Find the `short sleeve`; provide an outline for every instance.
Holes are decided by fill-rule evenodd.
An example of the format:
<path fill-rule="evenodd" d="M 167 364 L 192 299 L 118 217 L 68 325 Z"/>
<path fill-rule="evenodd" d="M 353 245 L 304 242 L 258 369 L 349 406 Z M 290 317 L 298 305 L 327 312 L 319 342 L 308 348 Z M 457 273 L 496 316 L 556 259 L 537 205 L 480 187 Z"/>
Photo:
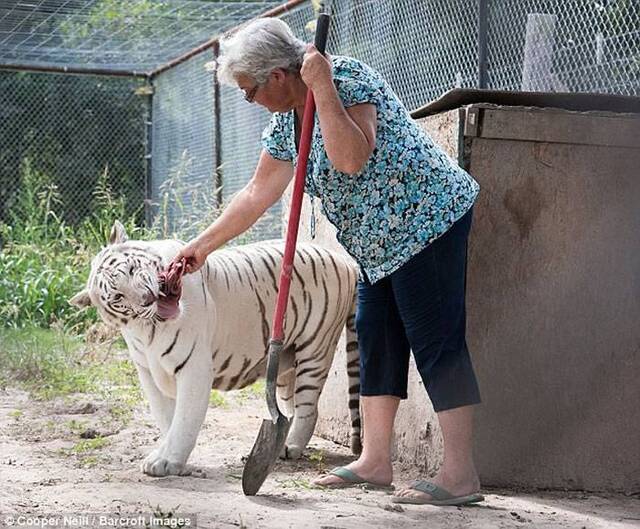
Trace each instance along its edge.
<path fill-rule="evenodd" d="M 335 85 L 339 96 L 344 106 L 348 107 L 356 105 L 369 103 L 379 106 L 383 98 L 384 88 L 384 81 L 379 74 L 364 64 L 352 58 L 336 56 L 333 59 L 333 72 Z"/>
<path fill-rule="evenodd" d="M 369 82 L 359 79 L 353 79 L 337 78 L 335 81 L 337 91 L 341 101 L 345 107 L 368 103 L 376 105 L 380 97 L 380 92 L 375 82 Z"/>
<path fill-rule="evenodd" d="M 273 158 L 284 161 L 293 161 L 296 155 L 291 151 L 289 139 L 291 132 L 287 124 L 287 118 L 286 114 L 280 113 L 274 113 L 269 123 L 262 133 L 261 143 L 263 147 Z"/>

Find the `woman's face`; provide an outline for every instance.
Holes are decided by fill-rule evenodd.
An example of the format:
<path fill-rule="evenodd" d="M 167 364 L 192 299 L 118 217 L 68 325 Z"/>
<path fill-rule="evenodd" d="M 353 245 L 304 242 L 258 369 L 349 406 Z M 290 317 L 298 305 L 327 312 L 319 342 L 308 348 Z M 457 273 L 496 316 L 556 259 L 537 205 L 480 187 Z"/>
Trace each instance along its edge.
<path fill-rule="evenodd" d="M 236 76 L 238 88 L 244 92 L 245 98 L 248 102 L 258 104 L 266 108 L 271 112 L 286 112 L 294 108 L 296 103 L 293 91 L 293 76 L 280 69 L 275 69 L 269 76 L 266 82 L 258 85 L 255 80 L 248 76 L 241 74 Z"/>

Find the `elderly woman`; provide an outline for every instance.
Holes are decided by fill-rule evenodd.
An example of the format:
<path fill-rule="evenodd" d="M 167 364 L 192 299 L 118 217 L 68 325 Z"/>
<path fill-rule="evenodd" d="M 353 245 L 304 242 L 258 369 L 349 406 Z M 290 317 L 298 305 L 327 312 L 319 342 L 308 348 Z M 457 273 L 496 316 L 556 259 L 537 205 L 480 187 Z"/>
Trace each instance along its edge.
<path fill-rule="evenodd" d="M 314 133 L 305 191 L 321 200 L 323 211 L 337 229 L 338 240 L 360 265 L 362 276 L 358 286 L 358 305 L 356 322 L 361 360 L 361 392 L 365 431 L 362 455 L 355 461 L 317 480 L 316 484 L 334 488 L 360 483 L 388 485 L 392 482 L 391 446 L 393 425 L 400 399 L 406 399 L 409 353 L 412 349 L 416 364 L 439 419 L 444 441 L 444 463 L 432 481 L 418 481 L 394 494 L 396 502 L 458 505 L 483 500 L 472 456 L 472 408 L 481 401 L 465 338 L 465 285 L 467 240 L 478 184 L 448 158 L 417 125 L 380 74 L 356 59 L 340 56 L 326 57 L 296 38 L 283 20 L 259 19 L 222 41 L 218 78 L 241 88 L 247 101 L 265 107 L 274 114 L 262 137 L 263 148 L 253 177 L 212 225 L 187 245 L 174 261 L 186 258 L 188 274 L 201 268 L 208 254 L 249 228 L 283 193 L 292 176 L 306 94 L 309 89 L 314 93 L 319 124 Z"/>

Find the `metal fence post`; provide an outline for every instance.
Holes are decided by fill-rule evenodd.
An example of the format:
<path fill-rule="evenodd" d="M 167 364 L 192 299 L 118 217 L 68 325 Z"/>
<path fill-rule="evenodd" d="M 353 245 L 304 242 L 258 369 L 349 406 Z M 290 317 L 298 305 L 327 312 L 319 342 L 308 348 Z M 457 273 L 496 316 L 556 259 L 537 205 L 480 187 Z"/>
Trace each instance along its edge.
<path fill-rule="evenodd" d="M 479 0 L 478 5 L 479 9 L 478 24 L 478 88 L 487 88 L 487 52 L 488 30 L 488 8 L 489 0 Z"/>
<path fill-rule="evenodd" d="M 214 188 L 217 206 L 221 208 L 223 201 L 222 187 L 223 185 L 222 164 L 221 131 L 221 115 L 220 108 L 221 92 L 216 67 L 213 72 L 214 96 L 214 133 L 215 151 L 214 155 L 215 171 Z M 219 41 L 214 41 L 213 50 L 214 60 L 217 62 L 219 55 Z"/>
<path fill-rule="evenodd" d="M 152 153 L 153 131 L 153 80 L 149 77 L 145 86 L 145 110 L 144 143 L 145 147 L 144 164 L 145 177 L 144 188 L 144 204 L 145 224 L 147 228 L 150 228 L 153 222 L 153 214 L 152 201 L 153 197 L 152 186 Z"/>

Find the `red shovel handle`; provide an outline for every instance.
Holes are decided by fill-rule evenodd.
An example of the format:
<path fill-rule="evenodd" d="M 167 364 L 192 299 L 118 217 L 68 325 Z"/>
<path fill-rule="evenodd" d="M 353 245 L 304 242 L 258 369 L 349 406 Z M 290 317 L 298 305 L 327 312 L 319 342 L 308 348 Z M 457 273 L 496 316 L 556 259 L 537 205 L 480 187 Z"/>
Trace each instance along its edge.
<path fill-rule="evenodd" d="M 308 160 L 311 146 L 315 112 L 315 103 L 312 91 L 308 89 L 305 103 L 298 156 L 296 165 L 295 178 L 288 223 L 285 249 L 280 279 L 277 301 L 274 316 L 272 332 L 272 340 L 282 341 L 284 337 L 284 317 L 287 306 L 293 267 L 293 262 L 296 246 L 301 208 Z M 330 18 L 328 14 L 319 14 L 316 25 L 315 46 L 320 52 L 324 54 Z"/>

